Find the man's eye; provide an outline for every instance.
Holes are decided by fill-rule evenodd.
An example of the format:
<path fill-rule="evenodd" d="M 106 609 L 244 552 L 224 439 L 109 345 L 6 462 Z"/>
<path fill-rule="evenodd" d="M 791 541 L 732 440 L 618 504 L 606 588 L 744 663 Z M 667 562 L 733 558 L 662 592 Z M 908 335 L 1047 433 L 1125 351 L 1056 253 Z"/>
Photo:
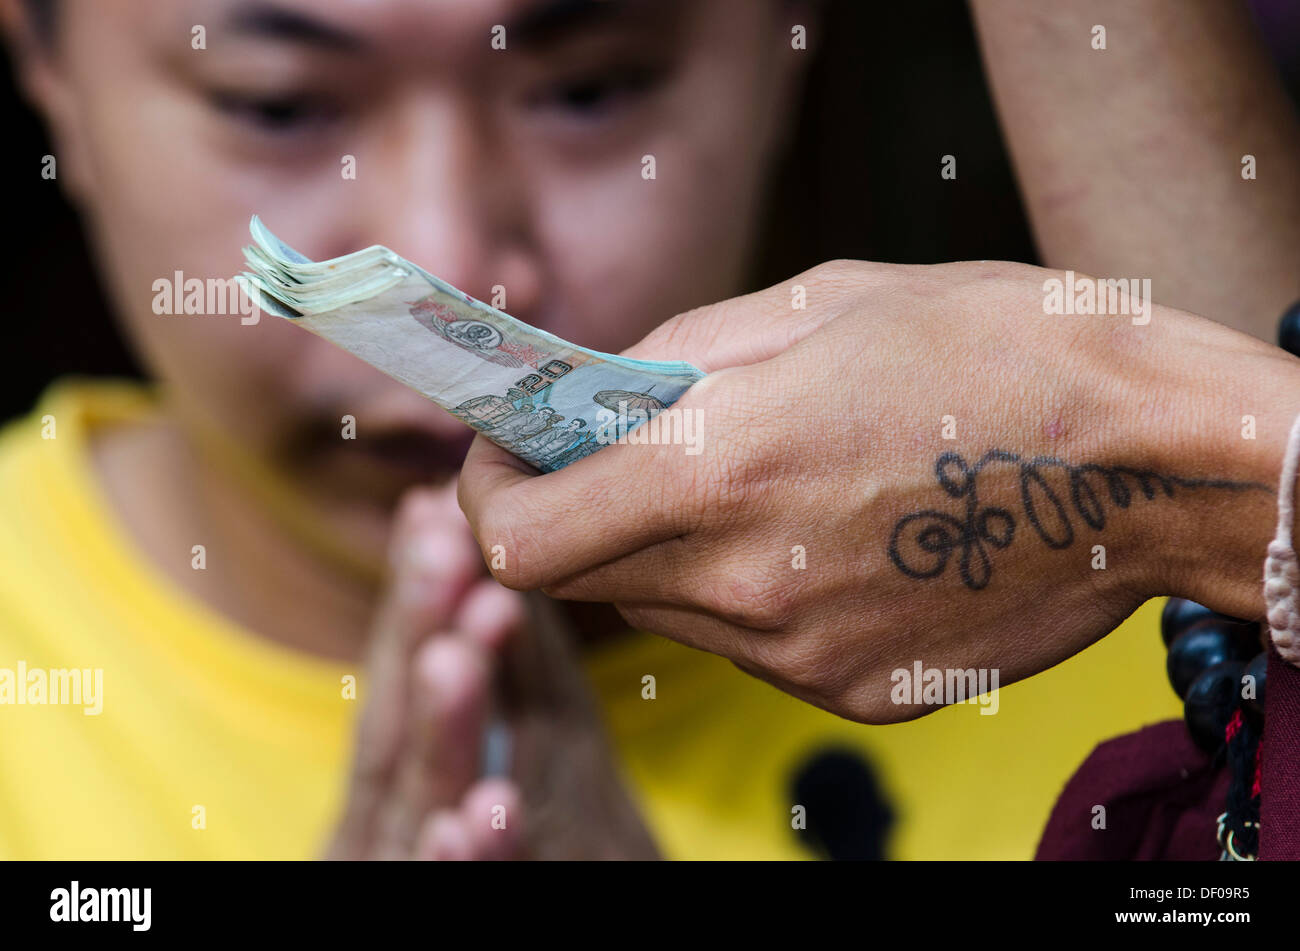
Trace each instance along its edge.
<path fill-rule="evenodd" d="M 282 134 L 314 129 L 336 120 L 342 111 L 322 98 L 302 95 L 267 97 L 253 97 L 237 94 L 219 92 L 212 96 L 213 105 L 220 112 L 259 131 L 274 134 Z"/>
<path fill-rule="evenodd" d="M 580 117 L 593 118 L 635 100 L 651 91 L 663 78 L 660 70 L 629 68 L 582 77 L 556 84 L 545 90 L 534 98 L 535 105 L 543 108 L 557 110 Z"/>
<path fill-rule="evenodd" d="M 554 97 L 555 104 L 572 111 L 583 112 L 595 111 L 608 106 L 611 100 L 616 98 L 621 90 L 616 83 L 588 80 L 567 85 L 556 90 Z"/>

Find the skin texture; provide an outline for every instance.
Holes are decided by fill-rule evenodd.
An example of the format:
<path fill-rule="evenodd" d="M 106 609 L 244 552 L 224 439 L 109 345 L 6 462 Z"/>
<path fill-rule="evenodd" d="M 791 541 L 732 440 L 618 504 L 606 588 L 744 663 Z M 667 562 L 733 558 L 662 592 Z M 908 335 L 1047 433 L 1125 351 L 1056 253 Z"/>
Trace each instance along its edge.
<path fill-rule="evenodd" d="M 1190 314 L 1156 305 L 1146 326 L 1115 316 L 1049 316 L 1044 313 L 1045 270 L 990 261 L 914 268 L 835 261 L 766 291 L 681 316 L 628 352 L 640 358 L 692 357 L 714 372 L 673 406 L 703 414 L 705 445 L 697 456 L 673 444 L 616 445 L 544 477 L 480 437 L 462 469 L 459 499 L 484 550 L 505 545 L 506 567 L 493 572 L 504 585 L 568 598 L 612 601 L 631 623 L 721 655 L 794 695 L 849 718 L 880 724 L 918 716 L 935 708 L 893 702 L 890 672 L 921 658 L 931 667 L 999 669 L 1003 685 L 1051 667 L 1110 631 L 1148 597 L 1178 593 L 1242 618 L 1263 614 L 1260 568 L 1276 516 L 1276 480 L 1300 389 L 1300 361 L 1273 347 Z M 898 525 L 920 511 L 961 526 L 961 500 L 936 480 L 936 462 L 949 452 L 977 461 L 992 448 L 1009 454 L 977 473 L 978 499 L 1020 525 L 1013 543 L 981 545 L 989 568 L 963 577 L 958 562 L 934 572 L 936 553 Z M 1070 497 L 1070 466 L 1093 466 L 1091 505 L 1066 510 L 1070 543 L 1048 500 Z M 1024 502 L 1021 461 L 1034 459 L 1034 493 Z M 1105 476 L 1123 473 L 1130 489 L 1118 505 Z M 806 288 L 806 310 L 790 309 L 795 284 Z M 1241 438 L 1244 414 L 1256 417 L 1256 439 Z M 1093 567 L 1095 543 L 1106 546 L 1106 570 Z M 805 549 L 808 570 L 793 567 L 794 546 Z M 1005 524 L 985 522 L 991 537 L 1006 540 Z M 956 420 L 955 439 L 942 438 L 946 416 Z M 907 573 L 890 552 L 900 539 Z M 634 482 L 657 490 L 627 492 Z"/>
<path fill-rule="evenodd" d="M 160 387 L 160 412 L 145 423 L 106 430 L 92 447 L 99 482 L 137 544 L 176 584 L 257 634 L 312 654 L 367 662 L 373 697 L 361 727 L 347 814 L 327 854 L 337 857 L 645 856 L 654 850 L 618 784 L 561 622 L 488 580 L 461 514 L 417 496 L 405 508 L 424 540 L 413 549 L 399 530 L 386 564 L 398 499 L 412 484 L 446 484 L 458 468 L 472 434 L 442 410 L 343 352 L 280 320 L 155 315 L 153 281 L 173 276 L 226 279 L 238 271 L 252 213 L 315 259 L 385 243 L 479 299 L 504 286 L 508 311 L 533 324 L 601 350 L 622 349 L 674 312 L 737 293 L 755 233 L 761 195 L 805 56 L 790 55 L 789 21 L 806 13 L 800 3 L 599 1 L 575 18 L 554 15 L 576 5 L 510 0 L 277 0 L 274 7 L 231 0 L 60 0 L 54 35 L 39 35 L 19 0 L 0 0 L 22 87 L 49 123 L 61 184 L 82 214 L 120 321 Z M 478 780 L 481 725 L 494 704 L 515 730 L 515 781 Z M 508 830 L 485 832 L 487 802 L 507 805 Z M 195 538 L 213 555 L 204 573 L 187 568 Z M 341 440 L 342 416 L 356 417 L 357 440 Z M 506 26 L 507 50 L 491 49 L 494 25 Z M 657 179 L 641 178 L 645 154 L 657 158 Z M 356 179 L 342 177 L 343 155 L 356 158 Z M 206 49 L 191 47 L 193 26 L 205 27 Z"/>
<path fill-rule="evenodd" d="M 1300 277 L 1295 250 L 1300 244 L 1300 122 L 1255 32 L 1246 2 L 1219 0 L 971 0 L 986 67 L 1044 264 L 1107 277 L 1148 277 L 1156 300 L 1209 317 L 1272 343 L 1282 310 L 1300 296 Z M 1243 181 L 1241 160 L 1247 153 L 1256 157 L 1256 179 Z M 1092 48 L 1094 25 L 1106 26 L 1106 50 Z"/>

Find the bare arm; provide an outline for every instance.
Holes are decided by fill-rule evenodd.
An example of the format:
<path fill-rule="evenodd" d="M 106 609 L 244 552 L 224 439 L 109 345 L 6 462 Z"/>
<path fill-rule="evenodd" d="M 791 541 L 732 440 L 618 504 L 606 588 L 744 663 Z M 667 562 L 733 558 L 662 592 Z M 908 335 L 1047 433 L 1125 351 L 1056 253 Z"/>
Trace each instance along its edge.
<path fill-rule="evenodd" d="M 1215 0 L 971 0 L 986 65 L 1044 264 L 1099 276 L 1151 278 L 1155 300 L 1204 315 L 1272 342 L 1281 311 L 1300 296 L 1300 123 L 1256 34 L 1245 3 Z M 1242 158 L 1255 156 L 1257 179 L 1243 180 Z M 1093 49 L 1093 26 L 1105 26 L 1106 50 Z"/>

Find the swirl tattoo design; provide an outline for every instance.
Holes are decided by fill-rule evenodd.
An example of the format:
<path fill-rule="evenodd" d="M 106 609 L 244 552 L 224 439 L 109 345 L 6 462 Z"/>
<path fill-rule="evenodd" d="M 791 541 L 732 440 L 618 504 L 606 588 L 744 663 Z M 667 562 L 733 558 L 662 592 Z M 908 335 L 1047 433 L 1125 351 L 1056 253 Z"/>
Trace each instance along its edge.
<path fill-rule="evenodd" d="M 957 570 L 963 584 L 973 591 L 987 587 L 994 571 L 989 551 L 1007 549 L 1016 537 L 1017 519 L 1007 508 L 980 505 L 976 479 L 988 465 L 999 463 L 1018 468 L 1021 508 L 1026 522 L 1049 549 L 1065 549 L 1076 540 L 1076 518 L 1097 532 L 1106 527 L 1108 502 L 1118 509 L 1127 509 L 1135 499 L 1135 489 L 1144 499 L 1173 498 L 1177 489 L 1274 490 L 1265 484 L 1162 475 L 1148 470 L 1093 464 L 1074 465 L 1052 457 L 1025 459 L 1016 453 L 996 449 L 986 452 L 972 467 L 956 452 L 943 453 L 935 463 L 936 480 L 947 495 L 964 503 L 960 516 L 930 508 L 904 516 L 893 528 L 888 550 L 891 561 L 905 575 L 919 580 L 942 576 L 956 554 Z M 1067 495 L 1064 500 L 1046 477 L 1053 472 L 1064 472 Z"/>

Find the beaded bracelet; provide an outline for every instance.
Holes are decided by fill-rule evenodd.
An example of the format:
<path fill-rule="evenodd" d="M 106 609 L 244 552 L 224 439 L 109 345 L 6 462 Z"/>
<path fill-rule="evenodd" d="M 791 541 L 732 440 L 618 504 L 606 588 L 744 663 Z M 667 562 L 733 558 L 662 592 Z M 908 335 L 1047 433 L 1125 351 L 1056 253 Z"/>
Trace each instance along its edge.
<path fill-rule="evenodd" d="M 1260 756 L 1259 740 L 1262 735 L 1267 662 L 1260 624 L 1222 615 L 1186 599 L 1171 598 L 1162 612 L 1162 636 L 1169 649 L 1166 664 L 1170 682 L 1184 704 L 1184 718 L 1192 738 L 1203 751 L 1226 764 L 1231 774 L 1225 809 L 1218 819 L 1218 839 L 1224 860 L 1253 860 L 1258 853 Z"/>

